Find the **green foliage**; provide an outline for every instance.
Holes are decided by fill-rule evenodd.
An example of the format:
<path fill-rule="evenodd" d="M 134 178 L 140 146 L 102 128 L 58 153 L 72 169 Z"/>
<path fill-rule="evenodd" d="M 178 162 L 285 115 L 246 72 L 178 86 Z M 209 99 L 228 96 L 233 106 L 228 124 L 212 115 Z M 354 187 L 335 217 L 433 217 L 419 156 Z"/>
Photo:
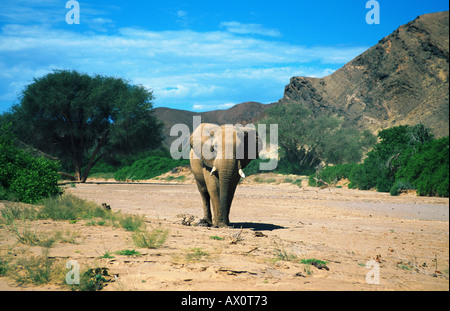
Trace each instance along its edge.
<path fill-rule="evenodd" d="M 21 95 L 19 104 L 13 106 L 11 110 L 4 119 L 12 121 L 14 131 L 21 140 L 43 151 L 59 158 L 63 167 L 69 171 L 74 171 L 77 178 L 83 181 L 88 175 L 91 168 L 103 157 L 107 157 L 145 150 L 159 146 L 161 139 L 161 123 L 152 115 L 152 106 L 153 94 L 142 86 L 138 85 L 130 85 L 128 81 L 119 78 L 97 75 L 91 76 L 68 70 L 57 70 L 40 78 L 35 78 L 33 82 L 24 89 Z M 84 173 L 80 170 L 84 166 Z"/>
<path fill-rule="evenodd" d="M 123 167 L 114 174 L 114 178 L 117 180 L 140 180 L 149 179 L 158 176 L 171 170 L 176 167 L 185 165 L 189 165 L 189 160 L 178 160 L 172 159 L 170 155 L 162 151 L 158 151 L 150 154 L 144 158 L 138 159 L 131 164 Z"/>
<path fill-rule="evenodd" d="M 400 179 L 401 180 L 396 180 L 394 184 L 389 191 L 392 196 L 398 196 L 401 192 L 403 190 L 414 189 L 414 186 L 407 181 Z"/>
<path fill-rule="evenodd" d="M 109 275 L 108 268 L 104 267 L 99 267 L 94 269 L 90 268 L 83 273 L 80 279 L 80 284 L 75 284 L 70 286 L 72 290 L 85 291 L 98 291 L 103 289 L 108 283 L 112 281 L 112 277 Z"/>
<path fill-rule="evenodd" d="M 333 183 L 342 178 L 346 178 L 350 180 L 349 188 L 357 188 L 361 190 L 375 189 L 381 192 L 389 192 L 393 195 L 399 195 L 402 190 L 417 189 L 418 195 L 440 196 L 449 197 L 449 137 L 434 139 L 427 128 L 420 124 L 415 126 L 398 126 L 380 131 L 378 136 L 380 140 L 368 154 L 363 163 L 359 164 L 350 164 L 330 166 L 315 174 L 310 176 L 309 185 L 314 186 L 322 186 L 322 182 Z"/>
<path fill-rule="evenodd" d="M 123 250 L 117 251 L 114 253 L 119 255 L 126 256 L 140 256 L 141 254 L 140 252 L 133 249 L 134 250 L 129 249 L 125 249 Z"/>
<path fill-rule="evenodd" d="M 418 148 L 425 143 L 432 140 L 432 136 L 427 128 L 420 124 L 415 126 L 398 126 L 380 131 L 378 135 L 380 142 L 375 145 L 372 151 L 368 153 L 366 158 L 361 166 L 353 171 L 350 177 L 353 186 L 359 189 L 364 190 L 375 188 L 381 192 L 389 192 L 395 183 L 397 171 L 405 164 L 408 159 L 409 155 L 415 153 Z"/>
<path fill-rule="evenodd" d="M 449 136 L 443 138 L 427 142 L 419 147 L 416 153 L 411 154 L 413 155 L 406 154 L 399 160 L 404 163 L 397 173 L 396 178 L 403 178 L 417 188 L 418 195 L 424 195 L 449 197 Z"/>
<path fill-rule="evenodd" d="M 365 151 L 375 143 L 375 137 L 368 131 L 361 133 L 355 129 L 343 127 L 341 119 L 335 117 L 323 116 L 315 117 L 312 112 L 301 104 L 293 103 L 288 104 L 279 104 L 268 110 L 268 117 L 265 123 L 270 124 L 278 124 L 279 128 L 279 145 L 281 148 L 279 165 L 277 171 L 281 173 L 294 174 L 309 174 L 313 173 L 316 167 L 322 162 L 329 164 L 341 164 L 351 162 L 359 162 Z"/>
<path fill-rule="evenodd" d="M 54 277 L 54 260 L 48 257 L 48 249 L 43 249 L 43 255 L 38 257 L 30 257 L 18 260 L 18 261 L 14 267 L 13 271 L 10 272 L 11 276 L 15 279 L 17 283 L 21 285 L 25 284 L 42 285 L 51 282 Z"/>
<path fill-rule="evenodd" d="M 128 231 L 140 231 L 145 225 L 145 218 L 144 216 L 134 215 L 123 215 L 119 220 L 121 227 Z"/>
<path fill-rule="evenodd" d="M 39 212 L 39 218 L 43 219 L 62 220 L 67 220 L 88 219 L 96 217 L 105 218 L 111 217 L 112 212 L 102 208 L 95 203 L 79 198 L 72 194 L 63 194 L 65 195 L 48 198 L 41 201 L 42 208 Z"/>
<path fill-rule="evenodd" d="M 348 178 L 352 172 L 358 165 L 354 163 L 349 163 L 347 164 L 342 164 L 333 166 L 329 166 L 318 172 L 309 176 L 309 180 L 308 182 L 309 186 L 315 187 L 319 187 L 325 184 L 323 183 L 332 184 L 338 183 L 337 182 L 342 179 Z"/>
<path fill-rule="evenodd" d="M 3 124 L 0 129 L 0 199 L 6 200 L 19 201 L 27 203 L 34 203 L 43 198 L 58 194 L 62 190 L 57 186 L 60 179 L 58 162 L 41 157 L 37 158 L 24 151 L 14 146 L 14 137 L 9 130 L 9 126 Z"/>
<path fill-rule="evenodd" d="M 137 247 L 144 248 L 155 249 L 161 247 L 165 242 L 167 238 L 169 231 L 161 228 L 157 228 L 159 229 L 154 229 L 150 232 L 137 232 L 133 234 L 132 238 L 134 243 Z"/>

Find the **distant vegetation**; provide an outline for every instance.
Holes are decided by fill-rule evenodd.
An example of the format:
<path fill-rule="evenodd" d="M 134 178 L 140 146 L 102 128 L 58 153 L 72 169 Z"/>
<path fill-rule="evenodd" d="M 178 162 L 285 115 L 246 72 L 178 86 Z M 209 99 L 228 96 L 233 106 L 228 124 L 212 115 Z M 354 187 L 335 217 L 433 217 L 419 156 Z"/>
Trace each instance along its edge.
<path fill-rule="evenodd" d="M 327 183 L 331 184 L 345 178 L 350 181 L 349 188 L 356 188 L 362 190 L 375 189 L 381 192 L 389 192 L 393 195 L 397 195 L 403 190 L 412 189 L 417 190 L 418 195 L 425 196 L 436 196 L 449 197 L 449 136 L 435 140 L 429 130 L 420 124 L 415 126 L 399 126 L 380 131 L 378 136 L 380 140 L 368 154 L 361 164 L 347 164 L 330 166 L 310 176 L 309 185 L 314 186 L 321 186 Z"/>
<path fill-rule="evenodd" d="M 280 149 L 280 160 L 278 164 L 277 172 L 291 174 L 309 174 L 315 171 L 316 167 L 323 162 L 334 165 L 352 162 L 359 162 L 363 156 L 376 142 L 376 138 L 368 131 L 361 132 L 353 128 L 344 127 L 342 120 L 336 117 L 324 116 L 314 116 L 311 110 L 298 103 L 277 104 L 267 111 L 268 118 L 265 121 L 266 124 L 278 124 L 279 130 L 279 136 L 278 140 Z M 252 172 L 252 167 L 247 170 Z"/>
<path fill-rule="evenodd" d="M 140 180 L 149 179 L 160 175 L 170 171 L 174 168 L 180 166 L 189 165 L 189 160 L 178 160 L 172 159 L 169 152 L 161 150 L 158 150 L 147 153 L 145 157 L 136 160 L 130 165 L 124 166 L 114 173 L 114 178 L 117 180 Z"/>
<path fill-rule="evenodd" d="M 141 180 L 150 179 L 168 172 L 177 167 L 189 165 L 189 160 L 173 160 L 168 150 L 160 149 L 156 149 L 137 154 L 137 155 L 125 157 L 117 157 L 112 161 L 102 161 L 91 170 L 90 177 L 97 178 L 113 178 L 120 181 L 133 180 Z"/>

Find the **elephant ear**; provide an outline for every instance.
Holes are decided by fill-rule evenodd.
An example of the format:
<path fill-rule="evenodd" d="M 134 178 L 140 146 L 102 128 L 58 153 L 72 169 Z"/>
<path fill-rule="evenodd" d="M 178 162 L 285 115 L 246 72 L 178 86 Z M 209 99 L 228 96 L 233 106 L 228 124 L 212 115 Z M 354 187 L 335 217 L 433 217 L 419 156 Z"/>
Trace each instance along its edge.
<path fill-rule="evenodd" d="M 252 160 L 257 159 L 262 148 L 262 144 L 259 137 L 258 133 L 254 126 L 252 127 L 243 127 L 241 128 L 244 133 L 244 159 L 241 160 L 241 165 L 244 169 Z"/>
<path fill-rule="evenodd" d="M 218 129 L 218 125 L 206 123 L 204 123 L 197 127 L 194 131 L 190 138 L 190 145 L 196 156 L 202 160 L 203 165 L 211 168 L 213 167 L 215 158 L 214 153 L 214 134 Z M 199 140 L 194 139 L 195 135 L 199 135 Z M 202 153 L 206 151 L 206 154 Z"/>

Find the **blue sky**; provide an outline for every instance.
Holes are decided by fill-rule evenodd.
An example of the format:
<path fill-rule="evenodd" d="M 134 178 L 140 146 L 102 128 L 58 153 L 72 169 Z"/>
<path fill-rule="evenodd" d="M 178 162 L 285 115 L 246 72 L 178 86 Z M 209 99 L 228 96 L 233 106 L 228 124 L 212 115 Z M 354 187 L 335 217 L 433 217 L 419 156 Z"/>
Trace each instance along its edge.
<path fill-rule="evenodd" d="M 370 9 L 366 9 L 367 0 L 338 1 L 334 0 L 311 1 L 297 0 L 274 1 L 218 0 L 214 1 L 132 0 L 80 0 L 80 24 L 66 24 L 66 0 L 0 0 L 0 113 L 6 111 L 17 101 L 22 89 L 36 77 L 40 77 L 56 69 L 72 69 L 91 74 L 95 73 L 126 78 L 133 84 L 141 84 L 153 91 L 155 96 L 154 106 L 199 111 L 227 108 L 244 101 L 275 102 L 283 96 L 284 87 L 292 76 L 307 76 L 322 77 L 330 74 L 402 25 L 422 14 L 448 10 L 448 0 L 378 0 L 380 7 L 380 24 L 366 24 L 366 15 Z"/>

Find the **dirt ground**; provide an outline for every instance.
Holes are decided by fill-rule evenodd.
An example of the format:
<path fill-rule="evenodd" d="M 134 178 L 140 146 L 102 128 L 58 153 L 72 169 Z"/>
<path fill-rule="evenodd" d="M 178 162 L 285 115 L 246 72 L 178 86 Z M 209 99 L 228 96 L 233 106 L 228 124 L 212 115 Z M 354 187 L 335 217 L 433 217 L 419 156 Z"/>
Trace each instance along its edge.
<path fill-rule="evenodd" d="M 118 278 L 103 290 L 251 290 L 255 291 L 274 290 L 349 290 L 353 291 L 392 290 L 449 290 L 449 198 L 418 197 L 411 193 L 395 197 L 383 193 L 336 188 L 321 189 L 308 187 L 304 181 L 302 187 L 287 183 L 272 183 L 256 182 L 250 178 L 238 186 L 231 210 L 230 219 L 234 228 L 210 228 L 182 225 L 182 216 L 194 217 L 196 223 L 202 216 L 201 198 L 191 179 L 187 178 L 183 183 L 160 180 L 149 183 L 96 183 L 78 184 L 74 187 L 67 186 L 66 191 L 82 198 L 109 204 L 114 211 L 145 215 L 148 229 L 161 228 L 170 230 L 167 240 L 159 249 L 137 249 L 131 238 L 132 233 L 119 228 L 100 226 L 87 226 L 81 222 L 40 222 L 40 229 L 67 228 L 79 232 L 78 244 L 59 243 L 50 249 L 50 256 L 63 261 L 74 260 L 80 263 L 109 268 Z M 18 287 L 10 278 L 1 277 L 0 290 L 55 290 L 66 289 L 55 285 L 40 287 Z M 99 258 L 106 253 L 112 253 L 124 249 L 133 249 L 141 252 L 139 256 L 128 256 L 113 254 L 114 258 Z M 13 240 L 6 232 L 0 232 L 0 248 Z M 327 261 L 325 265 L 311 265 L 300 262 L 312 259 Z M 379 282 L 373 277 L 379 274 Z"/>

